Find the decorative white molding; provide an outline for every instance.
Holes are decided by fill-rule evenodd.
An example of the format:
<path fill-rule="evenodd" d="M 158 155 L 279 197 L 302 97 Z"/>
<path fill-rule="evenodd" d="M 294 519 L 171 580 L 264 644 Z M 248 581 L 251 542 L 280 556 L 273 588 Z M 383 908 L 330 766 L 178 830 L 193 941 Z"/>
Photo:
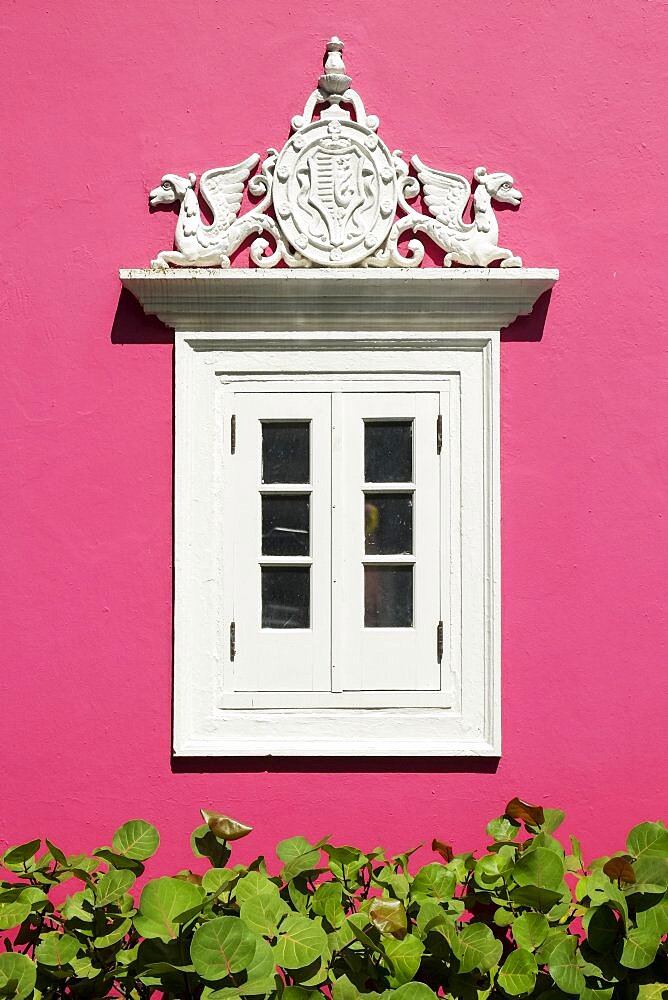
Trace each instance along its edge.
<path fill-rule="evenodd" d="M 230 257 L 249 235 L 266 233 L 275 245 L 259 234 L 249 249 L 252 263 L 268 269 L 283 261 L 290 267 L 418 267 L 425 256 L 421 241 L 412 239 L 403 255 L 398 239 L 407 231 L 424 233 L 445 251 L 443 265 L 459 264 L 482 267 L 499 260 L 502 267 L 522 267 L 522 258 L 498 244 L 499 232 L 491 201 L 519 206 L 522 196 L 508 173 L 490 173 L 481 165 L 474 170 L 473 222 L 466 223 L 463 218 L 471 193 L 470 183 L 464 176 L 427 167 L 416 155 L 410 159 L 418 177 L 411 176 L 401 150 L 391 152 L 377 134 L 379 118 L 367 114 L 360 97 L 351 87 L 342 56 L 343 42 L 334 36 L 326 46 L 323 72 L 301 115 L 292 118 L 292 134 L 280 152 L 270 147 L 258 174 L 250 176 L 262 158 L 255 152 L 236 165 L 208 170 L 200 177 L 199 192 L 213 214 L 212 224 L 203 222 L 195 189 L 196 175 L 164 174 L 161 185 L 150 192 L 150 206 L 177 203 L 179 210 L 174 249 L 161 251 L 151 263 L 153 268 L 230 266 Z M 256 206 L 238 216 L 246 183 L 250 194 L 262 199 Z M 429 214 L 422 213 L 408 204 L 422 191 Z"/>
<path fill-rule="evenodd" d="M 447 332 L 502 329 L 518 316 L 529 314 L 537 298 L 555 284 L 559 271 L 551 269 L 454 269 L 447 271 L 434 268 L 417 271 L 398 269 L 371 271 L 367 269 L 326 269 L 261 271 L 237 268 L 224 271 L 127 269 L 119 271 L 123 285 L 135 295 L 147 313 L 158 316 L 165 324 L 181 331 L 219 332 L 226 331 L 364 331 L 395 330 Z"/>

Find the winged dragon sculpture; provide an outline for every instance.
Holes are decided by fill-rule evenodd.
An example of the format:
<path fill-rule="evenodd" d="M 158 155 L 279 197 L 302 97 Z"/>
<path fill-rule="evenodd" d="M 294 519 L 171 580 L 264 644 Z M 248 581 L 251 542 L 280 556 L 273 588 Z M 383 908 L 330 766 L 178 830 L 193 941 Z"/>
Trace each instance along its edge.
<path fill-rule="evenodd" d="M 275 220 L 265 213 L 271 202 L 272 171 L 276 161 L 276 150 L 269 149 L 269 156 L 263 163 L 261 173 L 251 178 L 248 187 L 251 194 L 264 197 L 260 203 L 238 218 L 244 187 L 251 173 L 260 161 L 259 154 L 253 154 L 236 165 L 208 170 L 200 178 L 199 192 L 214 216 L 210 225 L 202 220 L 197 194 L 195 190 L 196 176 L 193 172 L 186 177 L 170 173 L 164 175 L 160 186 L 152 190 L 149 197 L 151 207 L 178 203 L 180 207 L 175 236 L 176 250 L 162 250 L 151 263 L 151 267 L 166 269 L 170 264 L 183 267 L 230 266 L 230 256 L 249 235 L 266 231 L 273 237 L 276 247 L 272 254 L 265 254 L 269 243 L 266 239 L 255 239 L 251 247 L 251 258 L 260 267 L 271 267 L 283 258 L 291 266 L 308 266 L 309 262 L 297 254 L 293 254 L 285 244 Z"/>

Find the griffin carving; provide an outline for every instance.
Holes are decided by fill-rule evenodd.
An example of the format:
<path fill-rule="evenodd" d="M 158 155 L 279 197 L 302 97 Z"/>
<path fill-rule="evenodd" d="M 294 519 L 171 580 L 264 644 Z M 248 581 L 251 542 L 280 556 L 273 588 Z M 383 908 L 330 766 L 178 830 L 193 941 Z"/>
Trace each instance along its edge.
<path fill-rule="evenodd" d="M 271 267 L 282 258 L 291 266 L 309 266 L 299 255 L 291 253 L 284 242 L 274 219 L 264 213 L 270 203 L 273 168 L 276 161 L 276 150 L 269 150 L 270 156 L 263 162 L 262 173 L 252 178 L 248 186 L 253 195 L 266 195 L 260 203 L 238 218 L 244 187 L 251 172 L 260 160 L 259 154 L 253 154 L 240 163 L 230 167 L 211 169 L 201 175 L 199 191 L 212 213 L 213 221 L 208 225 L 202 219 L 197 195 L 195 191 L 196 175 L 192 173 L 185 177 L 170 173 L 164 175 L 160 186 L 152 190 L 149 197 L 151 207 L 179 203 L 179 214 L 175 236 L 176 250 L 162 250 L 151 263 L 151 267 L 166 269 L 170 264 L 183 267 L 230 266 L 230 256 L 250 234 L 266 231 L 273 237 L 276 247 L 274 252 L 265 256 L 265 251 L 269 244 L 266 239 L 256 239 L 251 246 L 251 257 L 258 266 Z"/>
<path fill-rule="evenodd" d="M 408 230 L 424 232 L 445 251 L 443 266 L 448 267 L 455 263 L 471 266 L 485 267 L 498 259 L 503 267 L 522 267 L 522 260 L 509 249 L 498 246 L 498 225 L 492 205 L 493 200 L 519 206 L 522 199 L 522 193 L 515 188 L 513 178 L 505 172 L 489 173 L 483 165 L 475 169 L 474 175 L 477 185 L 473 198 L 473 221 L 467 224 L 462 217 L 471 195 L 471 186 L 463 176 L 427 167 L 416 154 L 411 160 L 423 189 L 424 200 L 432 216 L 414 211 L 401 196 L 401 206 L 407 214 L 396 222 L 390 235 L 386 252 L 382 254 L 381 266 L 390 263 L 396 266 L 414 265 L 414 259 L 402 257 L 397 250 L 397 242 L 402 233 Z M 416 184 L 406 177 L 405 194 L 412 198 L 417 192 Z"/>

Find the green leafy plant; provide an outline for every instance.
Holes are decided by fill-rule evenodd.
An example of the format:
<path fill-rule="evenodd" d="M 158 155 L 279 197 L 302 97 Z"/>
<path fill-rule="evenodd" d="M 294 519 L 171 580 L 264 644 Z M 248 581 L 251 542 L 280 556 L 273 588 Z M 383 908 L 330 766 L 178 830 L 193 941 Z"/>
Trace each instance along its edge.
<path fill-rule="evenodd" d="M 513 997 L 655 1000 L 667 996 L 666 937 L 668 930 L 668 831 L 662 823 L 642 823 L 630 831 L 624 852 L 585 864 L 577 839 L 571 837 L 568 853 L 554 834 L 564 818 L 560 810 L 539 808 L 513 798 L 502 815 L 488 823 L 486 850 L 461 854 L 439 839 L 431 844 L 435 859 L 418 868 L 410 851 L 390 858 L 381 848 L 369 852 L 296 836 L 277 844 L 278 865 L 269 867 L 261 856 L 249 865 L 232 865 L 230 843 L 252 832 L 250 827 L 217 813 L 202 811 L 205 822 L 191 834 L 193 856 L 209 863 L 202 875 L 188 870 L 145 882 L 145 863 L 158 849 L 159 834 L 147 821 L 133 820 L 116 831 L 110 845 L 87 855 L 67 855 L 49 841 L 34 840 L 5 851 L 0 889 L 0 930 L 4 932 L 4 951 L 0 952 L 0 998 L 106 997 L 235 1000 L 246 997 L 279 1000 L 434 1000 L 435 996 L 468 1000 Z"/>

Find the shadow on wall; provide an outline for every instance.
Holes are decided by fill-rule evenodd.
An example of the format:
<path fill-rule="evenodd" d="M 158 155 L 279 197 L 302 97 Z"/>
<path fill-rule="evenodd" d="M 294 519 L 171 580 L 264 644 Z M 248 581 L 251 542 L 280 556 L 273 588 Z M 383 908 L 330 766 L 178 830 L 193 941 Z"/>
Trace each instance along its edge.
<path fill-rule="evenodd" d="M 445 773 L 496 774 L 500 759 L 496 757 L 475 758 L 459 757 L 409 757 L 401 758 L 369 757 L 365 758 L 355 757 L 230 757 L 222 758 L 178 757 L 172 756 L 171 769 L 173 774 L 278 773 L 400 773 Z"/>

